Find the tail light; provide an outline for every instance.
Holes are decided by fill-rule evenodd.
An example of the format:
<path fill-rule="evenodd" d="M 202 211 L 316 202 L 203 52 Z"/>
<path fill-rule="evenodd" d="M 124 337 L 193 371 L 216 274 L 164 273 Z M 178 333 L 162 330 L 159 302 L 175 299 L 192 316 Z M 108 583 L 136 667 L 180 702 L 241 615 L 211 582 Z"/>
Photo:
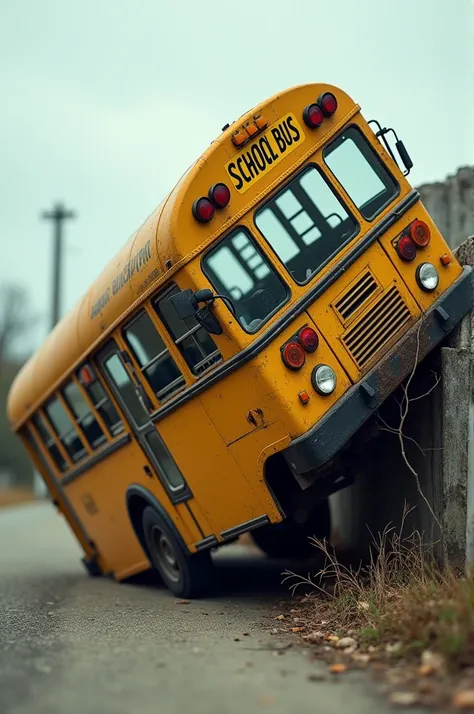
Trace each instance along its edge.
<path fill-rule="evenodd" d="M 305 352 L 301 344 L 295 341 L 290 341 L 283 347 L 281 352 L 282 360 L 286 367 L 293 370 L 298 370 L 305 364 Z"/>
<path fill-rule="evenodd" d="M 317 102 L 319 106 L 320 106 L 325 117 L 330 117 L 336 112 L 337 108 L 337 102 L 336 98 L 332 93 L 326 92 L 319 97 Z"/>
<path fill-rule="evenodd" d="M 409 235 L 403 235 L 399 240 L 397 244 L 396 249 L 398 254 L 403 260 L 410 261 L 414 260 L 416 256 L 416 247 L 415 243 Z"/>
<path fill-rule="evenodd" d="M 212 202 L 207 197 L 203 197 L 198 199 L 193 203 L 192 210 L 193 215 L 196 220 L 203 223 L 207 223 L 209 221 L 213 218 L 215 212 L 215 208 Z"/>
<path fill-rule="evenodd" d="M 230 200 L 230 191 L 228 187 L 223 183 L 217 183 L 210 188 L 208 194 L 209 200 L 213 203 L 215 207 L 220 208 L 224 208 L 229 204 Z"/>
<path fill-rule="evenodd" d="M 310 353 L 314 352 L 317 348 L 319 344 L 319 338 L 315 330 L 309 327 L 304 327 L 300 332 L 298 336 L 301 343 L 305 351 Z"/>
<path fill-rule="evenodd" d="M 317 103 L 314 103 L 309 105 L 304 109 L 303 114 L 303 119 L 307 126 L 311 128 L 318 128 L 323 123 L 324 117 L 323 111 Z"/>
<path fill-rule="evenodd" d="M 409 234 L 411 238 L 418 247 L 425 247 L 429 244 L 431 237 L 430 229 L 426 223 L 420 220 L 416 220 L 409 226 Z"/>

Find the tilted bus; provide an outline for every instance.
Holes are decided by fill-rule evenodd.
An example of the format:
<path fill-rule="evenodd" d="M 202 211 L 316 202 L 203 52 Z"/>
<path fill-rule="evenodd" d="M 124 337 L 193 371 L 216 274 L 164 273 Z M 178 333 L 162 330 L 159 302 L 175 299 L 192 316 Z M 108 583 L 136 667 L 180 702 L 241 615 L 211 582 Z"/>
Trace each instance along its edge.
<path fill-rule="evenodd" d="M 351 440 L 419 361 L 452 330 L 471 306 L 470 268 L 461 267 L 407 179 L 412 161 L 393 130 L 365 121 L 357 104 L 338 87 L 312 83 L 276 94 L 227 126 L 116 256 L 73 310 L 65 316 L 18 375 L 9 395 L 8 417 L 84 550 L 84 562 L 90 574 L 109 574 L 120 581 L 154 566 L 174 595 L 198 596 L 212 580 L 211 551 L 249 531 L 268 554 L 306 553 L 309 535 L 330 536 L 328 496 L 351 481 Z"/>

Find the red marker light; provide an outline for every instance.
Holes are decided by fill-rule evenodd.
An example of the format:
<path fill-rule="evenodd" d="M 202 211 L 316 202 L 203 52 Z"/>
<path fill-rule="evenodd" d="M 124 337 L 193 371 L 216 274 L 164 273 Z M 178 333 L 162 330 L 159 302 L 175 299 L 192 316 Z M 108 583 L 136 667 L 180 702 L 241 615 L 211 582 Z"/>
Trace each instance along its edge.
<path fill-rule="evenodd" d="M 300 399 L 301 404 L 305 405 L 310 401 L 310 397 L 307 391 L 306 390 L 302 390 L 302 391 L 298 393 L 299 401 Z"/>
<path fill-rule="evenodd" d="M 321 107 L 316 103 L 308 105 L 303 112 L 303 119 L 307 126 L 311 128 L 318 128 L 323 123 L 324 117 L 323 111 Z"/>
<path fill-rule="evenodd" d="M 416 245 L 409 235 L 405 235 L 400 238 L 396 247 L 397 252 L 402 259 L 408 261 L 412 261 L 416 256 Z"/>
<path fill-rule="evenodd" d="M 223 183 L 217 183 L 210 188 L 208 193 L 208 197 L 211 202 L 218 208 L 224 208 L 229 204 L 231 195 L 228 187 Z"/>
<path fill-rule="evenodd" d="M 337 99 L 332 93 L 326 92 L 321 95 L 318 99 L 318 103 L 322 110 L 324 116 L 329 117 L 335 113 L 337 109 Z"/>
<path fill-rule="evenodd" d="M 80 380 L 84 386 L 89 386 L 94 381 L 94 377 L 93 373 L 91 369 L 88 365 L 84 365 L 81 370 L 79 375 L 80 379 Z"/>
<path fill-rule="evenodd" d="M 409 226 L 409 233 L 411 238 L 415 243 L 419 247 L 425 247 L 429 244 L 431 236 L 429 227 L 426 223 L 420 220 L 416 220 Z"/>
<path fill-rule="evenodd" d="M 282 359 L 284 363 L 288 368 L 293 370 L 297 370 L 301 368 L 305 362 L 305 353 L 303 347 L 299 343 L 295 342 L 288 342 L 284 347 L 282 351 Z"/>
<path fill-rule="evenodd" d="M 298 336 L 300 341 L 304 348 L 306 352 L 312 353 L 316 350 L 319 344 L 319 338 L 315 330 L 309 327 L 304 327 L 300 332 Z"/>
<path fill-rule="evenodd" d="M 193 203 L 192 210 L 193 215 L 196 220 L 200 222 L 205 223 L 209 221 L 213 218 L 215 211 L 215 207 L 208 198 L 203 197 L 198 199 Z"/>

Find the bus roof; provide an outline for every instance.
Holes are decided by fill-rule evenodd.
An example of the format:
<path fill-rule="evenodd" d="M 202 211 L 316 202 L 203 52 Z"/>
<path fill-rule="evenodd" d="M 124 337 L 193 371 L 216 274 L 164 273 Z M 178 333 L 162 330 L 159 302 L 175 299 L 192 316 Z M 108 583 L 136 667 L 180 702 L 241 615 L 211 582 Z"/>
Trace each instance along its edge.
<path fill-rule="evenodd" d="M 199 159 L 186 172 L 171 192 L 113 258 L 72 310 L 61 319 L 38 350 L 19 372 L 10 390 L 7 407 L 8 417 L 14 429 L 18 429 L 21 425 L 61 383 L 69 373 L 87 357 L 121 321 L 162 284 L 230 227 L 276 183 L 275 176 L 259 181 L 256 187 L 241 195 L 234 191 L 228 208 L 218 211 L 209 224 L 198 223 L 192 215 L 192 205 L 200 196 L 206 196 L 211 185 L 221 182 L 230 183 L 225 167 L 239 151 L 232 142 L 232 134 L 259 113 L 267 119 L 269 126 L 289 111 L 301 112 L 301 108 L 315 101 L 324 91 L 334 92 L 338 101 L 338 112 L 318 134 L 318 138 L 311 143 L 311 153 L 360 109 L 347 94 L 329 84 L 307 84 L 285 90 L 256 106 L 226 128 Z"/>

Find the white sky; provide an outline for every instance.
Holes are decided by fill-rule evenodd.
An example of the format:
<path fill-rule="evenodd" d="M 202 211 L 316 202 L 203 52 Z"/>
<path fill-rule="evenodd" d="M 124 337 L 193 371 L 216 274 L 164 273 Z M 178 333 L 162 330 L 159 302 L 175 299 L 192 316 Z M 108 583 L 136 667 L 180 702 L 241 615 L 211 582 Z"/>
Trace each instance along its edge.
<path fill-rule="evenodd" d="M 413 185 L 443 179 L 462 165 L 474 164 L 474 62 L 471 48 L 474 44 L 474 3 L 470 0 L 262 0 L 250 3 L 203 0 L 80 0 L 2 0 L 0 7 L 0 234 L 1 245 L 0 282 L 17 282 L 27 288 L 38 322 L 27 343 L 34 348 L 48 330 L 51 272 L 51 224 L 40 221 L 40 213 L 60 199 L 78 213 L 77 220 L 67 223 L 63 272 L 63 312 L 71 307 L 123 243 L 170 190 L 178 178 L 220 132 L 222 126 L 277 91 L 296 84 L 321 80 L 341 86 L 361 104 L 364 115 L 394 127 L 416 162 L 411 177 Z"/>

